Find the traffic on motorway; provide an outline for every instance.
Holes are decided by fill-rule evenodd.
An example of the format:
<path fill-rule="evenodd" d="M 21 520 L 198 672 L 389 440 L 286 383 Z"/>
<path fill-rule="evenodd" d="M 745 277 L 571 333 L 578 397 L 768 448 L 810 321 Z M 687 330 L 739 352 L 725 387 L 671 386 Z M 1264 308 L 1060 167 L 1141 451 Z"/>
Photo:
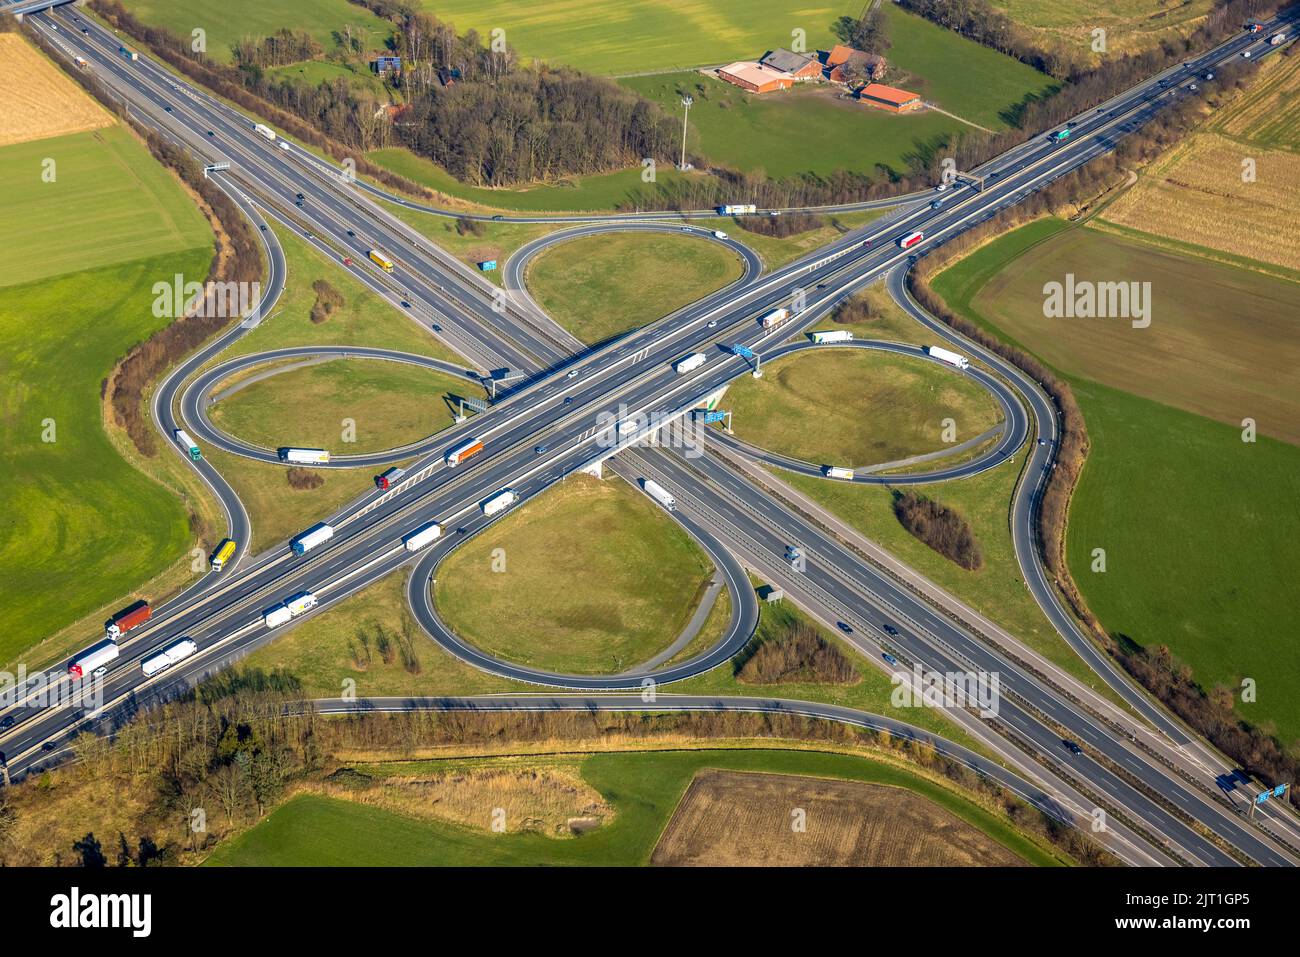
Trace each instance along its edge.
<path fill-rule="evenodd" d="M 1137 865 L 1292 865 L 1300 858 L 1300 824 L 1281 810 L 1246 819 L 1214 787 L 1227 765 L 1136 689 L 1083 635 L 1052 589 L 1034 537 L 1034 515 L 1059 437 L 1057 410 L 1032 378 L 928 316 L 907 294 L 903 276 L 919 257 L 1110 149 L 1178 96 L 1192 95 L 1198 76 L 1248 52 L 1259 58 L 1271 51 L 1266 37 L 1243 33 L 981 166 L 941 197 L 914 195 L 836 209 L 890 208 L 886 215 L 768 273 L 747 246 L 703 228 L 700 241 L 723 242 L 743 256 L 743 273 L 734 283 L 661 320 L 596 347 L 584 346 L 547 317 L 523 290 L 523 272 L 532 256 L 568 238 L 617 230 L 677 230 L 706 212 L 506 218 L 581 224 L 533 241 L 505 263 L 506 308 L 491 285 L 379 205 L 379 199 L 431 215 L 460 215 L 407 200 L 352 178 L 145 57 L 123 58 L 113 33 L 89 20 L 84 32 L 52 30 L 71 15 L 57 8 L 32 18 L 58 48 L 86 59 L 146 125 L 221 168 L 209 174 L 259 228 L 270 266 L 259 316 L 273 309 L 284 286 L 284 254 L 265 225 L 268 217 L 294 230 L 472 367 L 379 349 L 309 345 L 212 361 L 257 323 L 241 323 L 172 370 L 153 395 L 154 424 L 222 502 L 228 524 L 225 540 L 210 558 L 211 574 L 165 602 L 123 609 L 76 659 L 41 676 L 0 708 L 3 762 L 14 780 L 65 758 L 71 737 L 85 730 L 108 733 L 129 713 L 209 678 L 301 620 L 322 614 L 386 575 L 410 569 L 406 600 L 430 639 L 475 669 L 555 690 L 552 707 L 628 708 L 628 693 L 701 675 L 734 657 L 754 634 L 760 610 L 745 569 L 756 568 L 889 671 L 902 667 L 1000 674 L 1002 699 L 996 719 L 960 712 L 961 727 L 1005 759 L 1005 767 L 961 753 L 1066 823 L 1077 824 L 1104 807 L 1112 824 L 1102 839 L 1120 860 Z M 869 485 L 900 481 L 769 453 L 718 434 L 718 453 L 695 457 L 645 444 L 763 363 L 802 349 L 875 349 L 943 364 L 991 393 L 1003 417 L 995 441 L 971 460 L 909 475 L 908 485 L 974 476 L 1025 450 L 1026 470 L 1012 506 L 1012 529 L 1023 578 L 1052 623 L 1130 709 L 1126 710 L 1069 676 L 1052 673 L 1021 644 L 996 639 L 948 612 L 879 558 L 804 514 L 750 467 L 759 461 L 801 474 Z M 730 622 L 709 648 L 647 672 L 605 676 L 566 674 L 504 662 L 463 640 L 440 619 L 428 585 L 447 556 L 502 517 L 574 472 L 605 468 L 637 484 L 709 553 L 731 597 Z M 214 390 L 232 374 L 277 361 L 340 355 L 413 363 L 461 378 L 486 409 L 436 435 L 399 448 L 354 457 L 305 448 L 263 449 L 224 433 L 208 418 Z M 283 542 L 257 542 L 239 497 L 203 455 L 204 447 L 265 462 L 377 469 L 376 486 Z M 866 286 L 879 280 L 936 338 L 926 348 L 847 338 L 789 344 Z M 92 707 L 46 702 L 44 691 L 90 677 L 100 690 Z M 792 704 L 670 698 L 668 707 L 758 710 Z M 877 717 L 801 704 L 827 719 L 868 724 Z M 800 572 L 791 573 L 791 542 L 799 543 Z M 544 706 L 520 697 L 520 710 Z"/>

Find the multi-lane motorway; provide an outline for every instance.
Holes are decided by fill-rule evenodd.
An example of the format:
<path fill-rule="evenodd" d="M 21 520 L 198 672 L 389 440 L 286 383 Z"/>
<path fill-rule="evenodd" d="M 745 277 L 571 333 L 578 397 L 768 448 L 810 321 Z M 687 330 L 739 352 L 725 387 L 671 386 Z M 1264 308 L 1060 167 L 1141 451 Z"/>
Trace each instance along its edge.
<path fill-rule="evenodd" d="M 363 262 L 366 249 L 380 245 L 398 264 L 392 274 L 352 266 L 355 275 L 483 371 L 504 367 L 527 375 L 505 398 L 429 446 L 405 450 L 418 458 L 398 487 L 351 502 L 332 519 L 339 531 L 331 543 L 298 559 L 271 547 L 165 604 L 148 627 L 127 637 L 121 660 L 106 677 L 106 722 L 223 666 L 269 638 L 259 612 L 292 592 L 309 589 L 322 598 L 317 614 L 374 581 L 418 560 L 410 585 L 411 600 L 429 632 L 452 652 L 489 671 L 505 667 L 462 643 L 438 622 L 425 585 L 441 557 L 487 524 L 476 503 L 506 485 L 526 499 L 573 471 L 619 452 L 616 471 L 655 476 L 682 493 L 681 520 L 708 548 L 736 591 L 743 594 L 724 640 L 695 659 L 653 676 L 660 684 L 720 663 L 749 635 L 756 610 L 734 554 L 780 583 L 821 617 L 852 623 L 855 641 L 931 670 L 997 672 L 1006 691 L 996 721 L 957 716 L 1008 762 L 1050 787 L 1079 818 L 1103 806 L 1113 821 L 1103 838 L 1123 859 L 1138 863 L 1294 863 L 1300 834 L 1285 812 L 1250 821 L 1212 785 L 1222 763 L 1123 680 L 1060 610 L 1033 547 L 1034 506 L 1055 447 L 1056 415 L 1041 390 L 1022 373 L 934 325 L 936 336 L 976 354 L 1002 377 L 984 376 L 1006 395 L 1005 379 L 1030 407 L 1036 432 L 1014 506 L 1014 530 L 1027 584 L 1098 672 L 1126 690 L 1135 710 L 1158 730 L 1161 741 L 1139 740 L 1148 727 L 1048 677 L 870 564 L 858 551 L 774 499 L 712 454 L 696 459 L 631 447 L 749 370 L 730 347 L 739 344 L 766 356 L 861 287 L 887 273 L 896 284 L 911 256 L 972 226 L 1113 146 L 1207 69 L 1264 44 L 1242 35 L 1077 117 L 1070 140 L 1055 144 L 1038 137 L 973 172 L 986 184 L 953 192 L 938 209 L 916 201 L 765 277 L 753 263 L 739 282 L 660 322 L 595 349 L 579 350 L 528 300 L 503 301 L 485 282 L 391 215 L 365 192 L 295 145 L 283 150 L 252 133 L 252 120 L 183 83 L 144 56 L 132 63 L 118 57 L 112 33 L 65 10 L 33 18 L 50 43 L 84 57 L 137 118 L 211 161 L 230 162 L 231 171 L 213 175 L 256 221 L 271 215 L 335 256 Z M 16 774 L 50 759 L 84 719 L 68 708 L 19 705 L 5 710 L 15 723 L 0 740 Z M 168 377 L 154 410 L 159 426 L 168 430 L 179 412 L 188 427 L 201 428 L 203 390 L 181 386 L 228 343 L 223 339 Z M 184 634 L 201 648 L 190 663 L 145 680 L 138 661 Z M 435 518 L 449 530 L 434 549 L 414 557 L 401 546 L 402 533 Z M 444 466 L 439 451 L 470 435 L 484 440 L 488 451 L 455 470 Z M 561 687 L 624 688 L 634 684 L 522 672 L 510 676 Z M 1000 447 L 1009 454 L 1030 431 L 1020 400 L 1011 403 Z M 797 297 L 807 303 L 790 323 L 776 331 L 761 330 L 754 318 Z M 227 505 L 232 529 L 251 535 L 236 499 L 216 473 L 203 473 Z M 800 542 L 811 557 L 807 572 L 794 577 L 782 559 L 789 542 Z M 689 375 L 675 375 L 670 362 L 691 351 L 705 351 L 709 361 Z M 900 251 L 894 241 L 916 228 L 927 234 L 921 250 Z M 273 292 L 283 280 L 283 259 L 268 238 Z M 1062 734 L 1080 741 L 1087 753 L 1066 758 L 1060 748 Z M 608 425 L 619 419 L 637 423 L 632 435 L 620 438 Z"/>

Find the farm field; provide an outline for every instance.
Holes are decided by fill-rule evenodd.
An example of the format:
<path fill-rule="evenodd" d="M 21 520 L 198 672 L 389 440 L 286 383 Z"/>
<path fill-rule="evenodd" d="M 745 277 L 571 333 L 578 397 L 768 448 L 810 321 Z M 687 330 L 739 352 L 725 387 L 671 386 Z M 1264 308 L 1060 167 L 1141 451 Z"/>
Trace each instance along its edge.
<path fill-rule="evenodd" d="M 1237 712 L 1254 724 L 1273 725 L 1284 742 L 1300 740 L 1300 661 L 1294 652 L 1300 633 L 1296 620 L 1292 571 L 1300 559 L 1300 447 L 1262 437 L 1256 444 L 1242 443 L 1240 427 L 1224 425 L 1078 378 L 1072 384 L 1088 425 L 1093 447 L 1071 506 L 1066 550 L 1072 574 L 1094 612 L 1109 631 L 1149 648 L 1166 645 L 1191 668 L 1201 686 L 1238 688 L 1243 677 L 1258 683 L 1257 702 L 1237 702 Z M 1106 549 L 1106 573 L 1091 572 L 1093 548 Z"/>
<path fill-rule="evenodd" d="M 184 556 L 192 540 L 185 510 L 171 492 L 127 464 L 104 429 L 99 386 L 129 346 L 169 321 L 152 317 L 150 284 L 167 269 L 205 273 L 212 254 L 208 248 L 190 249 L 0 289 L 0 408 L 5 409 L 6 437 L 0 456 L 0 558 L 0 661 L 9 663 L 45 637 L 139 587 Z"/>
<path fill-rule="evenodd" d="M 1104 209 L 1104 221 L 1187 244 L 1220 252 L 1227 261 L 1249 266 L 1249 259 L 1284 268 L 1293 279 L 1300 279 L 1300 240 L 1295 231 L 1295 211 L 1300 205 L 1300 151 L 1246 147 L 1255 165 L 1256 181 L 1242 181 L 1243 144 L 1222 135 L 1203 131 L 1195 134 L 1147 169 L 1135 186 Z"/>
<path fill-rule="evenodd" d="M 1261 435 L 1300 444 L 1300 285 L 1259 273 L 1168 251 L 1130 237 L 1112 235 L 1090 227 L 1063 229 L 1039 243 L 1055 226 L 1033 226 L 1002 237 L 943 273 L 934 286 L 954 307 L 964 307 L 1067 374 L 1087 378 L 1236 426 L 1247 416 L 1256 420 Z M 1043 317 L 1044 283 L 1065 281 L 1068 272 L 1080 281 L 1151 282 L 1151 322 L 1148 328 L 1134 328 L 1127 319 L 1048 319 Z M 1015 269 L 998 267 L 1014 261 Z"/>
<path fill-rule="evenodd" d="M 1290 55 L 1270 58 L 1259 66 L 1260 73 L 1243 96 L 1233 102 L 1230 109 L 1212 119 L 1209 126 L 1227 137 L 1240 142 L 1271 148 L 1300 152 L 1300 56 Z"/>
<path fill-rule="evenodd" d="M 994 5 L 1036 37 L 1040 43 L 1078 52 L 1089 52 L 1092 42 L 1092 30 L 1099 27 L 1106 30 L 1107 51 L 1111 54 L 1125 54 L 1158 45 L 1162 39 L 1185 36 L 1199 25 L 1213 5 L 1210 0 L 1190 0 L 1171 6 L 1163 0 L 1103 0 L 1099 3 L 1092 0 L 994 0 Z"/>
<path fill-rule="evenodd" d="M 114 125 L 113 117 L 34 47 L 16 33 L 0 33 L 0 83 L 7 92 L 5 110 L 0 115 L 0 147 L 31 140 L 67 135 Z M 34 168 L 32 182 L 40 182 L 40 165 Z"/>
<path fill-rule="evenodd" d="M 1067 548 L 1072 574 L 1105 627 L 1144 646 L 1168 645 L 1206 688 L 1245 676 L 1272 683 L 1275 692 L 1239 709 L 1253 722 L 1273 721 L 1284 741 L 1300 736 L 1300 714 L 1293 706 L 1298 679 L 1288 649 L 1296 638 L 1289 586 L 1281 577 L 1295 559 L 1300 519 L 1296 504 L 1300 448 L 1277 439 L 1294 434 L 1295 372 L 1279 359 L 1295 332 L 1269 332 L 1269 321 L 1295 321 L 1295 306 L 1250 305 L 1262 287 L 1289 297 L 1297 287 L 1265 276 L 1167 253 L 1088 229 L 1068 229 L 1044 219 L 989 244 L 942 273 L 933 284 L 951 306 L 1057 365 L 1069 376 L 1089 429 L 1093 446 L 1072 503 Z M 1155 315 L 1147 338 L 1133 337 L 1130 357 L 1118 349 L 1099 349 L 1084 334 L 1030 317 L 1037 256 L 1053 254 L 1057 243 L 1083 233 L 1083 252 L 1098 244 L 1124 244 L 1104 254 L 1119 257 L 1123 267 L 1153 278 L 1162 269 L 1168 281 L 1157 285 Z M 1025 287 L 1019 309 L 992 308 L 1009 300 L 989 290 Z M 1157 350 L 1162 315 L 1174 317 L 1176 337 Z M 1258 420 L 1260 437 L 1256 443 L 1242 442 L 1241 418 Z M 1172 407 L 1174 399 L 1191 406 L 1210 401 L 1206 412 L 1224 423 Z M 1107 573 L 1091 572 L 1091 549 L 1107 549 Z M 1163 366 L 1185 362 L 1182 383 Z"/>
<path fill-rule="evenodd" d="M 525 279 L 528 290 L 540 307 L 573 335 L 593 345 L 668 315 L 741 278 L 742 264 L 736 253 L 719 243 L 694 235 L 628 232 L 585 236 L 554 245 L 540 253 L 529 265 Z"/>
<path fill-rule="evenodd" d="M 651 863 L 662 866 L 891 867 L 964 866 L 1013 866 L 1022 862 L 1006 848 L 945 809 L 906 789 L 867 783 L 765 773 L 701 770 L 696 774 L 654 850 Z M 805 811 L 807 831 L 796 831 L 792 826 L 791 807 Z"/>
<path fill-rule="evenodd" d="M 232 62 L 231 46 L 237 41 L 250 36 L 260 38 L 268 36 L 283 28 L 308 32 L 328 51 L 335 47 L 334 33 L 350 28 L 355 36 L 362 37 L 362 49 L 379 49 L 391 31 L 388 25 L 363 7 L 344 0 L 293 0 L 283 3 L 267 3 L 262 0 L 226 0 L 218 6 L 204 0 L 122 0 L 123 6 L 146 24 L 165 28 L 181 38 L 189 38 L 195 28 L 205 29 L 208 55 L 222 63 Z"/>
<path fill-rule="evenodd" d="M 686 627 L 715 573 L 707 554 L 649 498 L 620 480 L 603 481 L 578 474 L 514 510 L 452 553 L 438 568 L 434 596 L 441 617 L 459 636 L 492 655 L 538 668 L 575 673 L 617 673 L 644 662 L 673 643 Z"/>
<path fill-rule="evenodd" d="M 718 64 L 761 55 L 768 49 L 790 45 L 793 29 L 805 30 L 809 50 L 834 42 L 829 28 L 840 15 L 856 14 L 860 8 L 837 0 L 818 0 L 794 10 L 785 0 L 683 0 L 670 6 L 650 0 L 632 0 L 596 7 L 567 0 L 542 0 L 526 5 L 499 0 L 474 3 L 469 0 L 420 0 L 419 5 L 463 32 L 471 27 L 487 38 L 493 29 L 504 29 L 506 40 L 524 57 L 566 64 L 591 73 L 621 76 L 644 72 Z"/>
<path fill-rule="evenodd" d="M 68 273 L 142 260 L 202 246 L 211 248 L 212 236 L 204 218 L 173 179 L 124 129 L 113 125 L 100 130 L 31 141 L 0 148 L 0 190 L 5 214 L 0 218 L 0 286 L 31 282 Z M 143 290 L 147 295 L 155 281 L 171 282 L 178 269 L 159 259 Z M 47 158 L 54 161 L 55 181 L 42 182 L 43 163 Z M 202 280 L 207 274 L 207 262 L 186 279 Z M 141 301 L 152 302 L 151 294 Z"/>
<path fill-rule="evenodd" d="M 104 426 L 100 385 L 126 350 L 171 320 L 154 315 L 152 285 L 180 273 L 192 278 L 207 275 L 214 237 L 203 217 L 167 173 L 122 128 L 110 127 L 0 147 L 0 394 L 7 437 L 0 452 L 0 580 L 0 661 L 11 663 L 26 655 L 40 642 L 180 563 L 194 537 L 179 497 L 129 464 Z M 59 101 L 61 117 L 26 112 L 5 115 L 29 124 L 28 134 L 39 134 L 44 121 L 61 131 L 63 117 L 97 115 L 98 107 L 74 87 Z M 27 63 L 37 75 L 53 66 L 11 35 L 3 35 L 7 68 Z M 42 182 L 44 159 L 54 160 L 55 180 Z"/>
<path fill-rule="evenodd" d="M 373 359 L 339 359 L 297 366 L 242 386 L 208 409 L 213 424 L 242 440 L 266 448 L 292 446 L 329 449 L 336 454 L 358 454 L 397 448 L 433 434 L 454 423 L 457 408 L 453 396 L 482 397 L 482 389 L 476 383 L 412 365 Z M 353 429 L 354 442 L 342 440 L 346 419 Z"/>
<path fill-rule="evenodd" d="M 883 7 L 888 18 L 891 47 L 887 54 L 892 74 L 886 77 L 887 84 L 901 79 L 903 87 L 921 94 L 928 100 L 968 121 L 993 129 L 1010 126 L 1009 111 L 1028 97 L 1046 95 L 1058 85 L 1052 78 L 1010 57 L 983 46 L 887 2 Z M 894 70 L 904 71 L 906 78 L 895 75 Z"/>
<path fill-rule="evenodd" d="M 947 445 L 963 443 L 988 431 L 1002 418 L 995 400 L 973 381 L 925 360 L 851 348 L 830 348 L 791 355 L 765 364 L 762 379 L 743 377 L 731 385 L 724 400 L 733 414 L 733 427 L 737 436 L 760 447 L 812 463 L 862 467 L 878 465 L 944 449 L 945 419 L 955 421 L 955 439 Z"/>
<path fill-rule="evenodd" d="M 705 769 L 804 775 L 905 788 L 953 814 L 1022 859 L 1041 866 L 1058 863 L 1054 857 L 992 815 L 953 792 L 900 767 L 857 755 L 760 749 L 596 753 L 581 759 L 580 776 L 613 808 L 613 819 L 576 839 L 559 840 L 537 833 L 491 834 L 487 829 L 417 820 L 388 810 L 310 794 L 292 798 L 251 830 L 216 849 L 206 863 L 221 866 L 333 866 L 642 865 L 650 863 L 655 844 L 694 776 Z M 415 764 L 425 774 L 433 762 L 421 761 Z"/>

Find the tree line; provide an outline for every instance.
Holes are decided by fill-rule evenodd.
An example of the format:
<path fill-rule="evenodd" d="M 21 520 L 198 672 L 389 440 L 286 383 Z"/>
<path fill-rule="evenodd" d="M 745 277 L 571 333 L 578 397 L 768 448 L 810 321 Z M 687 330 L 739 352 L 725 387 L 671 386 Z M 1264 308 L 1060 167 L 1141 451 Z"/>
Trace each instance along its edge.
<path fill-rule="evenodd" d="M 234 668 L 176 699 L 136 711 L 109 735 L 84 732 L 73 738 L 73 761 L 0 790 L 0 862 L 7 865 L 154 866 L 196 863 L 222 841 L 253 825 L 291 795 L 315 789 L 347 767 L 348 755 L 384 755 L 396 760 L 441 746 L 498 748 L 502 743 L 603 742 L 624 748 L 629 741 L 739 739 L 821 742 L 840 749 L 875 748 L 905 759 L 924 775 L 947 781 L 983 807 L 1088 865 L 1114 865 L 1114 859 L 1082 830 L 1066 827 L 921 740 L 796 715 L 721 712 L 667 713 L 416 711 L 393 714 L 366 712 L 322 720 L 290 675 Z M 86 806 L 116 808 L 102 834 L 86 830 Z M 132 802 L 113 801 L 113 794 L 131 793 Z"/>

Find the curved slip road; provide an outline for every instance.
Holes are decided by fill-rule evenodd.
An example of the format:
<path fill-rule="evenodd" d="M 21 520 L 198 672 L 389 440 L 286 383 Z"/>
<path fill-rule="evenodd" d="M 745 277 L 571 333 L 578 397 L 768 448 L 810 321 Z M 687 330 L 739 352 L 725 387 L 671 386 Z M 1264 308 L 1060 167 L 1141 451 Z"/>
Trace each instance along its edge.
<path fill-rule="evenodd" d="M 788 355 L 811 350 L 865 349 L 906 356 L 937 364 L 955 374 L 963 375 L 978 383 L 994 397 L 1002 411 L 1005 426 L 997 442 L 984 453 L 966 462 L 931 470 L 889 475 L 870 473 L 855 474 L 851 482 L 858 484 L 885 485 L 920 485 L 953 480 L 978 475 L 1003 463 L 1022 446 L 1029 434 L 1029 418 L 1025 408 L 1005 382 L 974 365 L 963 371 L 927 355 L 922 348 L 914 345 L 878 340 L 853 340 L 848 342 L 824 344 L 798 342 L 781 345 L 761 353 L 763 363 Z M 824 467 L 760 448 L 718 429 L 708 432 L 710 440 L 753 459 L 804 475 L 825 478 Z"/>

